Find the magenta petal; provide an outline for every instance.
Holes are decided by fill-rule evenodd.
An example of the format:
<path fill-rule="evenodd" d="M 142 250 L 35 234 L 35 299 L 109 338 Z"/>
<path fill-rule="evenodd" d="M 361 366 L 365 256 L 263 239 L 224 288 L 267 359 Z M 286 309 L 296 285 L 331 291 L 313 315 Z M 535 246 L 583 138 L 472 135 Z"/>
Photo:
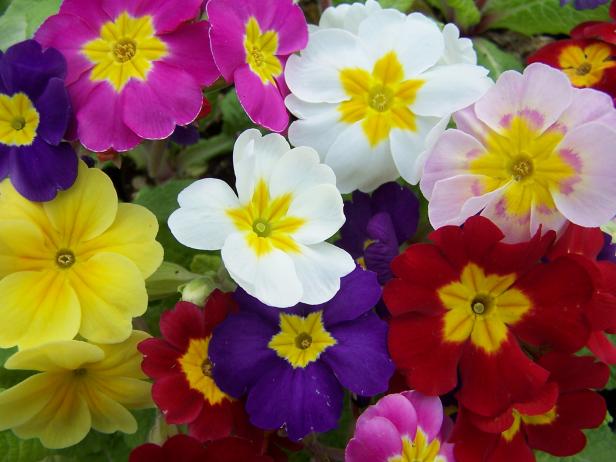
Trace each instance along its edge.
<path fill-rule="evenodd" d="M 271 11 L 275 11 L 268 29 L 274 29 L 279 35 L 279 46 L 276 55 L 288 55 L 301 50 L 305 48 L 308 42 L 308 28 L 305 17 L 301 9 L 298 5 L 293 4 L 291 0 L 266 0 L 260 10 Z"/>
<path fill-rule="evenodd" d="M 136 16 L 147 15 L 152 15 L 154 21 L 155 29 L 159 34 L 169 32 L 175 30 L 183 23 L 195 19 L 199 13 L 203 2 L 202 0 L 182 0 L 180 3 L 168 0 L 140 0 L 136 9 Z M 123 2 L 126 0 L 117 0 Z"/>
<path fill-rule="evenodd" d="M 169 137 L 175 129 L 175 125 L 186 125 L 194 121 L 201 109 L 203 97 L 199 84 L 186 72 L 163 62 L 156 62 L 148 76 L 146 82 L 131 80 L 122 92 L 124 98 L 123 111 L 123 119 L 127 126 L 140 136 L 147 139 L 163 139 Z"/>
<path fill-rule="evenodd" d="M 131 16 L 136 17 L 141 16 L 137 13 L 137 9 L 142 0 L 98 0 L 98 3 L 100 3 L 102 8 L 107 15 L 114 20 L 120 15 L 125 12 L 128 12 Z"/>
<path fill-rule="evenodd" d="M 90 26 L 96 30 L 98 30 L 102 24 L 111 20 L 108 14 L 103 9 L 100 1 L 67 0 L 63 0 L 59 13 L 63 15 L 68 14 L 74 15 L 84 19 Z"/>
<path fill-rule="evenodd" d="M 226 81 L 232 82 L 235 70 L 246 63 L 246 57 L 243 43 L 246 24 L 249 15 L 236 12 L 232 2 L 228 2 L 225 0 L 211 0 L 207 6 L 208 18 L 211 25 L 210 34 L 211 46 L 214 59 L 219 69 Z"/>
<path fill-rule="evenodd" d="M 166 43 L 170 50 L 170 55 L 163 61 L 184 70 L 194 77 L 202 86 L 209 86 L 219 78 L 220 74 L 212 56 L 209 44 L 209 24 L 205 21 L 188 24 L 169 34 L 162 36 L 161 39 Z"/>
<path fill-rule="evenodd" d="M 361 455 L 353 454 L 347 454 L 347 462 L 387 462 L 390 457 L 401 454 L 402 450 L 402 445 L 401 436 L 392 422 L 383 417 L 375 417 L 375 418 L 358 422 L 354 439 L 362 442 L 367 453 Z"/>
<path fill-rule="evenodd" d="M 53 47 L 59 50 L 64 56 L 67 62 L 67 68 L 66 85 L 69 85 L 76 81 L 82 74 L 94 66 L 90 61 L 85 58 L 81 52 L 82 46 L 89 41 L 98 37 L 98 32 L 80 18 L 71 14 L 54 15 L 47 19 L 35 34 L 35 39 L 45 48 Z"/>
<path fill-rule="evenodd" d="M 415 436 L 418 423 L 418 417 L 415 409 L 409 400 L 405 398 L 403 394 L 393 394 L 386 396 L 379 400 L 377 404 L 369 407 L 360 417 L 360 421 L 369 420 L 378 417 L 384 417 L 392 422 L 400 435 L 408 435 L 412 441 Z"/>
<path fill-rule="evenodd" d="M 244 65 L 235 72 L 234 77 L 238 98 L 241 104 L 252 121 L 274 132 L 283 132 L 287 128 L 289 121 L 289 115 L 284 104 L 284 101 L 277 86 L 270 84 L 263 84 L 260 78 L 249 69 L 248 65 Z"/>
<path fill-rule="evenodd" d="M 116 93 L 108 82 L 102 82 L 93 88 L 83 107 L 75 106 L 78 124 L 78 136 L 83 145 L 91 151 L 102 152 L 112 149 L 119 152 L 127 151 L 133 148 L 140 142 L 140 138 L 124 123 L 121 116 L 123 108 L 126 104 L 123 100 L 123 94 Z"/>
<path fill-rule="evenodd" d="M 418 425 L 428 437 L 429 441 L 439 436 L 443 422 L 443 408 L 440 399 L 436 397 L 427 396 L 415 391 L 403 392 L 403 396 L 413 404 L 418 418 Z"/>

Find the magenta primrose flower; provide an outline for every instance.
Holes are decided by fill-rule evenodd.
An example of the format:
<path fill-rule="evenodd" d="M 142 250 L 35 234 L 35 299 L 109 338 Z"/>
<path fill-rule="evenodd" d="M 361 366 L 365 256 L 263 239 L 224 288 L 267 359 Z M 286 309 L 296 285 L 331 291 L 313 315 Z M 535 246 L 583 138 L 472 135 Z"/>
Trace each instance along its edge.
<path fill-rule="evenodd" d="M 202 87 L 212 84 L 220 76 L 209 50 L 209 24 L 205 21 L 190 22 L 200 14 L 203 0 L 64 0 L 58 14 L 48 18 L 34 36 L 45 48 L 54 47 L 64 55 L 68 64 L 67 85 L 76 117 L 70 135 L 78 139 L 90 150 L 100 152 L 108 150 L 125 151 L 134 147 L 143 139 L 163 139 L 169 137 L 178 125 L 187 125 L 197 118 L 202 106 Z"/>
<path fill-rule="evenodd" d="M 214 59 L 223 77 L 229 82 L 234 82 L 239 100 L 249 116 L 254 122 L 276 132 L 284 132 L 289 124 L 289 116 L 283 100 L 289 93 L 283 73 L 288 56 L 306 47 L 308 39 L 308 29 L 302 10 L 290 0 L 210 0 L 207 6 L 208 17 L 211 23 L 210 38 Z"/>
<path fill-rule="evenodd" d="M 345 462 L 400 462 L 415 461 L 438 462 L 454 462 L 453 445 L 446 443 L 453 425 L 449 417 L 444 415 L 441 400 L 437 397 L 429 397 L 415 391 L 404 392 L 404 393 L 387 395 L 365 411 L 358 419 L 354 437 L 350 440 L 345 453 Z"/>

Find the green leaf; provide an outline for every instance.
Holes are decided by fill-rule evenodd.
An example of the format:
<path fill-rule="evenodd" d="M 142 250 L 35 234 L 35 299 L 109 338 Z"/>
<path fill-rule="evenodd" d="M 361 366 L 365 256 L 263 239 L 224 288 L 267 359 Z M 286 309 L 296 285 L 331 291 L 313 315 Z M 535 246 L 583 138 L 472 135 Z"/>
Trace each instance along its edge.
<path fill-rule="evenodd" d="M 131 449 L 147 442 L 149 434 L 157 418 L 157 412 L 155 408 L 147 409 L 132 411 L 132 412 L 135 417 L 138 424 L 138 431 L 131 435 L 123 434 L 123 441 Z"/>
<path fill-rule="evenodd" d="M 165 261 L 146 281 L 146 287 L 150 301 L 159 300 L 177 294 L 180 286 L 200 276 L 200 275 L 191 272 L 178 264 Z"/>
<path fill-rule="evenodd" d="M 453 9 L 454 15 L 454 22 L 465 29 L 477 24 L 481 18 L 481 14 L 474 1 L 475 0 L 445 0 L 448 6 Z"/>
<path fill-rule="evenodd" d="M 195 144 L 182 151 L 177 158 L 177 169 L 178 175 L 185 177 L 199 177 L 207 171 L 207 165 L 209 161 L 221 155 L 227 154 L 232 152 L 235 140 L 228 133 L 221 133 L 206 139 L 201 139 Z"/>
<path fill-rule="evenodd" d="M 160 223 L 165 223 L 173 211 L 179 208 L 177 198 L 179 193 L 193 182 L 193 180 L 173 180 L 161 185 L 154 187 L 146 187 L 140 190 L 134 202 L 147 208 L 155 214 Z"/>
<path fill-rule="evenodd" d="M 384 8 L 393 8 L 405 13 L 407 13 L 411 8 L 415 0 L 379 0 L 379 4 Z"/>
<path fill-rule="evenodd" d="M 254 126 L 254 125 L 239 102 L 235 89 L 233 89 L 225 95 L 220 104 L 223 122 L 223 132 L 234 137 L 236 134 Z"/>
<path fill-rule="evenodd" d="M 487 0 L 483 12 L 490 29 L 506 28 L 526 35 L 543 34 L 568 34 L 573 27 L 585 21 L 609 21 L 608 4 L 595 9 L 578 11 L 570 4 L 564 7 L 560 6 L 559 0 Z"/>
<path fill-rule="evenodd" d="M 5 49 L 14 44 L 32 36 L 45 19 L 58 11 L 61 0 L 13 0 L 8 6 L 4 14 L 0 19 L 0 49 Z"/>
<path fill-rule="evenodd" d="M 17 347 L 9 349 L 0 349 L 0 388 L 8 389 L 13 386 L 22 381 L 35 373 L 33 371 L 13 370 L 5 369 L 4 364 L 8 358 L 14 354 L 17 350 Z"/>
<path fill-rule="evenodd" d="M 536 452 L 536 462 L 613 462 L 616 451 L 616 436 L 609 426 L 605 424 L 597 429 L 586 431 L 587 441 L 587 447 L 580 453 L 570 457 L 558 458 L 542 452 Z"/>
<path fill-rule="evenodd" d="M 18 438 L 9 430 L 0 433 L 0 462 L 38 462 L 50 454 L 50 451 L 42 446 L 38 439 L 33 439 L 23 440 Z"/>
<path fill-rule="evenodd" d="M 521 60 L 517 57 L 500 49 L 497 45 L 487 39 L 479 38 L 475 38 L 473 41 L 475 49 L 476 50 L 479 64 L 489 69 L 491 78 L 495 80 L 506 70 L 512 70 L 522 71 L 524 66 Z"/>

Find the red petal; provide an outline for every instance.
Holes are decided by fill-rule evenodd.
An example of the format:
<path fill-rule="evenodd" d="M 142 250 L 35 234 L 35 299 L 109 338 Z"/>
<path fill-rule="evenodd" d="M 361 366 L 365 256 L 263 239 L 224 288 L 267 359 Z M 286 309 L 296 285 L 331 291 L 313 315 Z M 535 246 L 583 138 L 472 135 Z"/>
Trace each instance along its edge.
<path fill-rule="evenodd" d="M 586 439 L 582 431 L 559 425 L 556 421 L 553 425 L 526 425 L 525 428 L 529 445 L 535 449 L 547 452 L 558 457 L 563 457 L 572 455 L 581 451 L 586 444 Z"/>
<path fill-rule="evenodd" d="M 561 393 L 584 389 L 588 388 L 599 389 L 603 388 L 609 379 L 609 369 L 605 364 L 595 361 L 594 357 L 586 356 L 573 356 L 555 352 L 544 354 L 537 362 L 543 367 L 550 372 L 550 380 L 558 383 Z"/>
<path fill-rule="evenodd" d="M 488 354 L 469 343 L 466 347 L 460 361 L 460 374 L 461 388 L 457 395 L 461 404 L 473 412 L 485 416 L 491 416 L 502 413 L 512 404 L 531 400 L 548 379 L 548 372 L 536 364 L 522 352 L 510 333 L 508 338 L 501 346 L 500 350 L 493 354 Z"/>
<path fill-rule="evenodd" d="M 206 338 L 204 314 L 198 306 L 188 302 L 178 302 L 173 310 L 162 313 L 160 324 L 161 332 L 166 340 L 179 350 L 183 352 L 187 351 L 190 339 L 195 338 Z"/>
<path fill-rule="evenodd" d="M 226 462 L 272 462 L 271 458 L 260 455 L 260 448 L 253 443 L 244 439 L 234 437 L 230 437 L 211 442 L 206 445 L 207 461 Z"/>
<path fill-rule="evenodd" d="M 393 279 L 386 284 L 383 294 L 384 301 L 390 314 L 395 317 L 412 312 L 427 314 L 434 313 L 443 309 L 437 294 L 437 290 L 433 288 L 415 284 L 411 280 L 401 279 Z"/>
<path fill-rule="evenodd" d="M 616 364 L 616 345 L 612 344 L 611 340 L 602 332 L 593 332 L 591 335 L 587 344 L 588 348 L 602 361 L 608 364 Z"/>
<path fill-rule="evenodd" d="M 515 435 L 513 439 L 509 442 L 503 438 L 499 438 L 497 446 L 489 459 L 487 459 L 487 462 L 535 462 L 535 457 L 526 440 L 524 433 L 520 431 Z"/>
<path fill-rule="evenodd" d="M 555 235 L 553 232 L 549 232 L 542 236 L 538 231 L 530 241 L 514 244 L 498 243 L 492 247 L 491 251 L 481 263 L 481 266 L 485 269 L 487 273 L 496 273 L 501 274 L 516 273 L 521 274 L 529 270 L 542 258 L 553 241 Z"/>
<path fill-rule="evenodd" d="M 164 450 L 159 446 L 151 443 L 142 445 L 134 449 L 131 453 L 129 457 L 129 462 L 168 462 L 165 456 Z"/>
<path fill-rule="evenodd" d="M 406 377 L 408 385 L 427 395 L 440 395 L 451 391 L 457 385 L 457 367 L 461 351 L 461 344 L 449 343 L 444 343 L 441 336 L 442 328 L 442 318 L 438 316 L 429 316 L 408 315 L 391 320 L 388 340 L 390 353 L 395 364 Z"/>
<path fill-rule="evenodd" d="M 232 299 L 232 293 L 225 293 L 217 289 L 211 293 L 204 308 L 205 320 L 205 335 L 210 335 L 213 329 L 225 319 L 229 314 L 237 311 L 238 307 L 237 303 Z"/>
<path fill-rule="evenodd" d="M 556 423 L 576 429 L 582 429 L 595 428 L 601 425 L 605 418 L 607 408 L 604 398 L 597 393 L 589 390 L 584 390 L 580 391 L 562 394 L 557 404 L 557 410 L 558 418 Z"/>
<path fill-rule="evenodd" d="M 590 333 L 589 328 L 582 315 L 582 306 L 590 300 L 593 293 L 593 287 L 592 282 L 588 274 L 581 265 L 575 262 L 573 257 L 565 256 L 547 264 L 538 265 L 517 282 L 515 286 L 526 294 L 531 300 L 532 308 L 520 322 L 512 326 L 512 330 L 524 341 L 536 346 L 548 345 L 554 348 L 571 352 L 579 350 L 586 342 Z"/>
<path fill-rule="evenodd" d="M 178 372 L 177 374 L 171 375 L 158 380 L 153 384 L 152 391 L 152 396 L 154 401 L 161 410 L 168 423 L 173 424 L 182 424 L 191 422 L 198 416 L 205 401 L 202 395 L 197 391 L 190 389 L 187 381 L 182 373 Z"/>
<path fill-rule="evenodd" d="M 186 435 L 180 434 L 168 439 L 163 446 L 165 453 L 165 460 L 168 462 L 208 462 L 212 459 L 207 459 L 207 454 L 205 449 L 200 442 Z"/>
<path fill-rule="evenodd" d="M 415 244 L 410 246 L 400 255 L 393 260 L 391 266 L 394 273 L 397 277 L 428 288 L 437 288 L 459 278 L 459 271 L 450 264 L 436 246 L 431 244 Z"/>
<path fill-rule="evenodd" d="M 154 379 L 159 379 L 170 374 L 177 373 L 178 364 L 177 360 L 182 354 L 165 341 L 160 339 L 150 338 L 139 343 L 138 349 L 144 356 L 142 363 L 142 369 L 146 375 Z"/>
<path fill-rule="evenodd" d="M 548 256 L 550 260 L 554 260 L 560 256 L 570 254 L 576 254 L 584 256 L 592 260 L 596 259 L 604 244 L 604 238 L 603 233 L 600 228 L 586 228 L 570 223 L 567 227 L 565 231 L 553 246 Z"/>
<path fill-rule="evenodd" d="M 204 402 L 201 412 L 196 419 L 189 423 L 189 435 L 203 442 L 223 438 L 230 435 L 233 427 L 232 402 L 227 400 L 213 406 L 210 403 Z"/>

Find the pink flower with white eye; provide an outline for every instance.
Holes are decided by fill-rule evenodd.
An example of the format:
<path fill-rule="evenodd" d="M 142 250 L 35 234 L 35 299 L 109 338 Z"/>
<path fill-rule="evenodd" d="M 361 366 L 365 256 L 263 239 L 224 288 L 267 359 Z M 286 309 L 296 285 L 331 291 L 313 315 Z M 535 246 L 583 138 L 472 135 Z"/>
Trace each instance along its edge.
<path fill-rule="evenodd" d="M 428 156 L 420 186 L 429 203 L 429 219 L 434 228 L 450 225 L 460 225 L 469 217 L 479 213 L 493 221 L 505 233 L 507 242 L 517 242 L 530 239 L 539 229 L 560 231 L 568 221 L 586 227 L 598 227 L 616 216 L 616 156 L 613 151 L 616 141 L 616 111 L 609 96 L 593 89 L 574 89 L 565 74 L 546 65 L 537 63 L 527 67 L 523 74 L 513 71 L 503 73 L 494 87 L 472 106 L 453 114 L 458 129 L 447 130 L 437 141 Z"/>
<path fill-rule="evenodd" d="M 442 403 L 438 397 L 429 397 L 414 391 L 397 394 L 387 395 L 365 411 L 358 420 L 354 436 L 347 446 L 345 453 L 345 462 L 454 462 L 453 445 L 446 443 L 452 428 L 452 421 L 443 414 Z"/>
<path fill-rule="evenodd" d="M 304 48 L 308 40 L 308 28 L 302 10 L 290 0 L 210 0 L 207 4 L 208 18 L 211 24 L 210 37 L 212 50 L 215 62 L 226 81 L 234 82 L 239 100 L 250 118 L 256 123 L 276 132 L 284 132 L 289 124 L 289 115 L 284 104 L 284 97 L 289 93 L 283 74 L 288 56 Z"/>

